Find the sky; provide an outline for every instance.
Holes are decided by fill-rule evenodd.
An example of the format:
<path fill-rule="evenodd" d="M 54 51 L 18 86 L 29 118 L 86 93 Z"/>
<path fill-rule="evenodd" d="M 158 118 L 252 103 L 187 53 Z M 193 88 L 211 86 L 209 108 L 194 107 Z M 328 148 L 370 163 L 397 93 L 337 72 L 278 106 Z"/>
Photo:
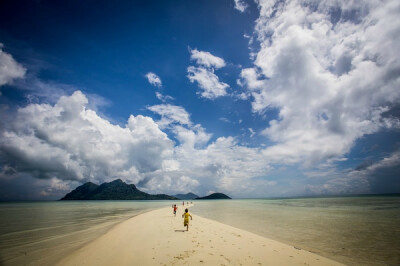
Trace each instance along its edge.
<path fill-rule="evenodd" d="M 400 193 L 400 7 L 398 0 L 289 0 L 285 1 L 259 0 L 93 1 L 3 0 L 0 6 L 0 200 L 56 200 L 85 182 L 101 183 L 119 179 L 148 193 L 178 194 L 192 192 L 202 196 L 215 192 L 222 192 L 234 198 L 249 198 Z"/>

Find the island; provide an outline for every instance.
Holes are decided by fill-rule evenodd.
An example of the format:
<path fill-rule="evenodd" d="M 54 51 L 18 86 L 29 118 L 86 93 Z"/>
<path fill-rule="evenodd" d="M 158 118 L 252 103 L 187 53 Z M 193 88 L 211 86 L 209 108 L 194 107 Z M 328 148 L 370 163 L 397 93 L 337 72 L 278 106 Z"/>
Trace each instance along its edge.
<path fill-rule="evenodd" d="M 159 194 L 153 195 L 143 192 L 136 188 L 135 184 L 127 184 L 120 179 L 118 179 L 111 182 L 100 184 L 102 185 L 97 185 L 91 182 L 88 182 L 78 187 L 69 193 L 64 196 L 61 200 L 178 200 L 178 198 L 164 194 Z"/>
<path fill-rule="evenodd" d="M 196 200 L 211 199 L 231 199 L 230 197 L 222 193 L 214 193 L 212 194 L 211 194 L 207 196 L 203 197 L 199 197 L 195 198 Z"/>
<path fill-rule="evenodd" d="M 178 194 L 173 196 L 175 197 L 182 200 L 189 200 L 194 199 L 199 197 L 199 196 L 193 193 L 190 192 L 186 194 Z"/>

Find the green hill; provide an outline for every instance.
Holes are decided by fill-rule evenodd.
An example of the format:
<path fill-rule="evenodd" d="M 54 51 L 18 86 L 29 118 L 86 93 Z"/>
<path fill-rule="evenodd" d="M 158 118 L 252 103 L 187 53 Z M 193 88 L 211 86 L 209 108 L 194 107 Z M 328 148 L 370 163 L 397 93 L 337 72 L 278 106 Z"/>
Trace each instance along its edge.
<path fill-rule="evenodd" d="M 196 200 L 209 199 L 231 199 L 230 197 L 222 193 L 215 193 L 208 195 L 209 196 L 195 198 Z"/>
<path fill-rule="evenodd" d="M 177 198 L 163 194 L 153 195 L 143 192 L 137 189 L 135 185 L 131 184 L 130 185 L 125 183 L 122 180 L 118 179 L 111 182 L 98 185 L 88 182 L 78 187 L 69 193 L 64 196 L 61 200 L 176 200 Z"/>
<path fill-rule="evenodd" d="M 178 194 L 173 196 L 175 197 L 182 200 L 188 200 L 198 198 L 199 196 L 195 194 L 190 192 L 191 193 L 183 194 Z"/>

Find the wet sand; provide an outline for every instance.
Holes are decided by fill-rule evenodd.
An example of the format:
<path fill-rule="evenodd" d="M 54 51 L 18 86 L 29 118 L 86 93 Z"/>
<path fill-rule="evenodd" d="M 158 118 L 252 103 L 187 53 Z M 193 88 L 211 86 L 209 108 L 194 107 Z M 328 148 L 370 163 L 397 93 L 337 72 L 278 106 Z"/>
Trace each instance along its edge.
<path fill-rule="evenodd" d="M 164 208 L 141 214 L 119 224 L 105 234 L 83 247 L 62 259 L 58 265 L 343 265 L 339 263 L 310 252 L 288 245 L 236 228 L 211 220 L 203 218 L 191 212 L 193 218 L 190 222 L 189 232 L 183 225 L 183 207 L 180 205 L 175 218 L 172 212 L 172 208 Z"/>

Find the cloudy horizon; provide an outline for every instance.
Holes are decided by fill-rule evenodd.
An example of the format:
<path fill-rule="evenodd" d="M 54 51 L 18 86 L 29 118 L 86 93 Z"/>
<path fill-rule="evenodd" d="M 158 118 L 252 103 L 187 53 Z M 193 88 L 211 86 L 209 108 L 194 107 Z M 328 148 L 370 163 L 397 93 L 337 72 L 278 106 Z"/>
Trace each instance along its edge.
<path fill-rule="evenodd" d="M 400 53 L 400 3 L 394 0 L 376 1 L 321 1 L 309 0 L 263 1 L 226 0 L 218 2 L 190 3 L 179 1 L 173 4 L 156 1 L 149 3 L 132 3 L 124 0 L 120 6 L 96 5 L 91 0 L 81 4 L 42 2 L 28 3 L 23 7 L 11 1 L 2 2 L 0 16 L 0 200 L 57 200 L 76 187 L 88 181 L 98 184 L 119 178 L 147 193 L 184 194 L 190 192 L 203 196 L 213 192 L 221 192 L 235 198 L 278 197 L 392 193 L 400 193 Z M 22 21 L 26 15 L 33 24 L 29 26 Z"/>

